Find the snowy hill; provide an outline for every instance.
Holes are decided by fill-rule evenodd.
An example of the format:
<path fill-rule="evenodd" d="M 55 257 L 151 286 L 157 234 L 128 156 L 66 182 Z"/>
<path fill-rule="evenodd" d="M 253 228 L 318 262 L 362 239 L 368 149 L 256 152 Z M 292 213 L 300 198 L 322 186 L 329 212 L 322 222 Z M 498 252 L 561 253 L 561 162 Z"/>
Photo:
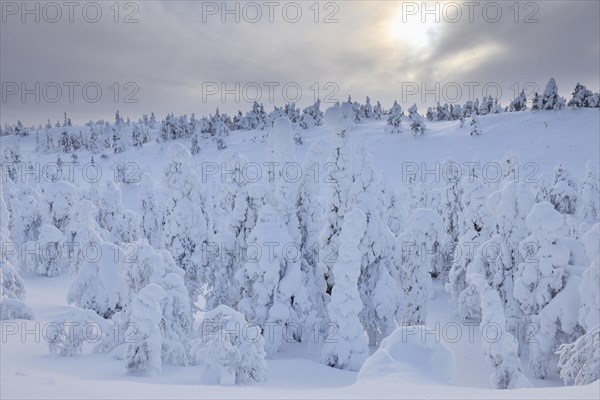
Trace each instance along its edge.
<path fill-rule="evenodd" d="M 273 128 L 232 131 L 227 134 L 198 135 L 200 128 L 180 138 L 159 141 L 166 123 L 109 125 L 54 127 L 25 135 L 0 136 L 2 152 L 2 242 L 17 246 L 3 249 L 4 300 L 23 301 L 33 314 L 33 319 L 5 319 L 2 310 L 1 398 L 15 398 L 299 398 L 598 398 L 600 380 L 587 385 L 563 387 L 554 351 L 594 330 L 588 314 L 600 311 L 583 289 L 598 267 L 597 245 L 591 236 L 599 214 L 589 215 L 588 204 L 598 204 L 598 174 L 586 180 L 600 165 L 600 109 L 569 108 L 558 111 L 508 112 L 478 117 L 480 136 L 472 136 L 468 121 L 427 121 L 424 135 L 412 136 L 409 117 L 402 117 L 400 134 L 389 133 L 385 118 L 350 123 L 343 105 L 339 115 L 326 114 L 324 123 L 305 130 L 279 119 Z M 376 352 L 380 342 L 401 321 L 428 326 L 421 348 L 443 353 L 446 365 L 414 375 L 398 361 L 387 376 L 357 379 L 363 359 Z M 239 387 L 240 369 L 232 372 L 210 358 L 222 348 L 199 342 L 205 312 L 222 303 L 238 311 L 219 318 L 259 324 L 265 338 L 256 347 L 243 347 L 247 338 L 227 338 L 227 357 L 266 361 L 267 379 Z M 74 307 L 96 311 L 102 334 L 93 341 L 84 341 L 82 353 L 65 358 L 48 352 L 48 337 L 60 315 Z M 454 244 L 488 243 L 517 248 L 507 259 L 525 250 L 524 243 L 535 243 L 540 256 L 532 273 L 524 260 L 491 262 L 478 253 L 445 261 L 442 249 L 454 239 Z M 292 261 L 284 254 L 252 260 L 237 261 L 235 252 L 213 255 L 211 245 L 230 247 L 258 242 L 296 243 L 300 256 Z M 43 258 L 37 249 L 28 257 L 22 246 L 58 243 L 63 249 L 76 232 L 78 244 L 97 243 L 104 251 L 99 259 Z M 506 369 L 509 390 L 497 390 L 489 376 L 499 373 L 489 358 Z M 499 334 L 510 335 L 513 345 L 493 340 L 482 321 L 501 325 Z M 27 297 L 9 294 L 11 274 L 22 276 Z M 339 252 L 332 261 L 306 250 L 324 243 Z M 80 150 L 62 152 L 62 137 L 83 137 Z M 536 326 L 541 344 L 536 347 L 518 335 L 529 336 L 523 327 Z M 323 359 L 323 342 L 332 333 L 338 341 Z M 446 369 L 457 371 L 449 384 L 433 374 Z M 372 371 L 384 371 L 387 364 L 375 365 L 382 355 L 366 360 Z M 525 377 L 532 387 L 512 386 L 513 374 Z M 117 331 L 134 342 L 108 343 Z M 402 353 L 403 342 L 389 343 L 385 351 Z M 573 305 L 552 302 L 564 290 Z M 281 322 L 288 328 L 296 324 L 301 333 L 282 334 Z M 265 336 L 269 323 L 275 325 L 275 343 Z M 100 149 L 89 150 L 92 135 L 99 135 Z M 525 294 L 506 288 L 521 285 L 533 289 Z M 246 364 L 244 371 L 250 378 L 260 368 Z M 405 243 L 415 243 L 416 254 L 405 253 Z M 118 262 L 104 259 L 111 250 L 120 255 Z M 96 343 L 109 345 L 109 350 L 93 352 Z M 223 385 L 225 373 L 233 373 L 233 383 Z M 533 205 L 547 202 L 553 205 L 548 211 Z M 149 137 L 136 146 L 136 134 Z M 140 330 L 122 325 L 133 321 Z M 431 252 L 419 253 L 419 243 Z"/>

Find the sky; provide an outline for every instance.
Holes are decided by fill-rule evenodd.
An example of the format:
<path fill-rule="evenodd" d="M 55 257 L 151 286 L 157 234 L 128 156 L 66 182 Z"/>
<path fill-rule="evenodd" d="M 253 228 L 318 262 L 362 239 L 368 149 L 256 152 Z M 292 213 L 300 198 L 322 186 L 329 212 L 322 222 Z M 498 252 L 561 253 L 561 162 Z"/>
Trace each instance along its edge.
<path fill-rule="evenodd" d="M 114 120 L 115 111 L 134 120 L 153 111 L 159 119 L 168 113 L 206 115 L 218 109 L 230 113 L 248 110 L 256 99 L 269 111 L 289 101 L 303 108 L 319 98 L 326 104 L 351 97 L 363 103 L 367 96 L 389 108 L 395 99 L 405 108 L 416 103 L 421 112 L 437 102 L 460 103 L 490 94 L 506 105 L 524 88 L 530 96 L 536 89 L 542 91 L 549 78 L 554 77 L 563 96 L 568 97 L 578 81 L 597 92 L 600 86 L 600 1 L 440 1 L 436 2 L 386 1 L 123 1 L 25 2 L 0 0 L 0 51 L 2 93 L 0 124 L 22 121 L 26 126 L 64 119 L 64 111 L 75 123 L 103 119 Z"/>

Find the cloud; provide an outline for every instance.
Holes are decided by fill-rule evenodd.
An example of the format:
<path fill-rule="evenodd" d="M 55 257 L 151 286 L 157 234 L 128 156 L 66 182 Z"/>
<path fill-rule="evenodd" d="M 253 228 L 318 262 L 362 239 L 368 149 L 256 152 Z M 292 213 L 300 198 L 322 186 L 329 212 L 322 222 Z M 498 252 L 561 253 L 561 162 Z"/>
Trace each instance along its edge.
<path fill-rule="evenodd" d="M 317 93 L 321 97 L 330 92 L 324 89 L 325 83 L 334 82 L 339 89 L 336 97 L 343 100 L 349 93 L 357 100 L 369 95 L 389 106 L 394 99 L 402 99 L 402 84 L 408 82 L 424 83 L 431 88 L 434 82 L 496 82 L 504 88 L 504 102 L 512 95 L 511 84 L 533 81 L 541 85 L 554 76 L 563 95 L 568 95 L 577 80 L 598 91 L 600 63 L 600 3 L 592 1 L 562 2 L 537 2 L 536 23 L 523 23 L 523 19 L 533 11 L 520 4 L 518 24 L 508 2 L 501 2 L 503 14 L 497 23 L 488 22 L 476 12 L 471 23 L 464 12 L 460 21 L 452 23 L 426 15 L 426 30 L 421 24 L 419 15 L 413 16 L 394 35 L 389 26 L 402 11 L 402 1 L 320 2 L 318 16 L 312 2 L 299 2 L 303 18 L 293 24 L 282 11 L 289 2 L 282 2 L 268 21 L 265 7 L 259 23 L 234 22 L 231 14 L 223 24 L 220 15 L 206 15 L 200 2 L 172 1 L 139 3 L 136 24 L 114 23 L 108 3 L 102 3 L 104 13 L 101 22 L 90 24 L 79 18 L 73 23 L 21 23 L 17 17 L 1 24 L 1 38 L 2 82 L 25 82 L 29 87 L 36 82 L 98 82 L 104 90 L 101 102 L 90 103 L 78 98 L 72 103 L 63 98 L 56 103 L 31 101 L 31 95 L 24 104 L 15 95 L 1 105 L 0 121 L 14 123 L 18 118 L 29 124 L 58 119 L 66 110 L 78 123 L 89 119 L 112 118 L 116 109 L 134 118 L 154 110 L 160 117 L 167 112 L 208 114 L 218 106 L 228 112 L 250 108 L 247 102 L 221 104 L 220 96 L 212 96 L 207 103 L 202 100 L 202 82 L 226 82 L 229 88 L 235 84 L 279 82 L 281 86 L 275 91 L 276 105 L 284 102 L 280 87 L 289 82 L 297 82 L 303 90 L 301 107 L 313 101 Z M 139 86 L 138 103 L 122 103 L 125 82 L 134 82 Z M 116 81 L 120 86 L 119 101 L 115 102 L 111 87 Z M 332 13 L 339 23 L 323 23 L 326 16 Z M 271 110 L 265 86 L 262 101 Z M 120 10 L 121 20 L 131 10 Z M 434 97 L 428 97 L 426 103 L 433 103 Z M 420 102 L 419 95 L 409 102 Z M 228 2 L 228 8 L 237 2 Z"/>

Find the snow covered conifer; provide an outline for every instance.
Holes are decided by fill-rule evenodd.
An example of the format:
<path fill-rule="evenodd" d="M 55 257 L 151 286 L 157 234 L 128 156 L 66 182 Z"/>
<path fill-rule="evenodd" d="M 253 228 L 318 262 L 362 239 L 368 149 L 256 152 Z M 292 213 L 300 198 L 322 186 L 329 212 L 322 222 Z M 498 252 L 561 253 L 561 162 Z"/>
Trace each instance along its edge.
<path fill-rule="evenodd" d="M 300 127 L 304 129 L 308 129 L 314 127 L 323 125 L 323 113 L 320 109 L 321 101 L 318 99 L 312 106 L 306 107 L 303 111 L 302 115 L 300 118 Z"/>
<path fill-rule="evenodd" d="M 385 212 L 378 197 L 381 191 L 379 181 L 373 169 L 363 144 L 357 146 L 355 151 L 356 157 L 354 161 L 354 182 L 351 188 L 351 197 L 352 205 L 365 213 L 367 220 L 365 233 L 359 243 L 359 250 L 362 255 L 361 260 L 361 274 L 359 278 L 359 291 L 363 305 L 363 309 L 359 315 L 362 324 L 366 328 L 370 344 L 375 345 L 392 332 L 396 327 L 395 316 L 398 312 L 401 299 L 396 289 L 399 284 L 398 270 L 393 262 L 393 242 L 394 236 L 385 224 Z"/>
<path fill-rule="evenodd" d="M 418 209 L 413 212 L 409 228 L 395 240 L 395 262 L 400 270 L 404 299 L 403 308 L 397 319 L 399 323 L 414 325 L 424 324 L 427 313 L 427 306 L 431 284 L 431 271 L 439 270 L 436 264 L 441 260 L 439 252 L 443 223 L 438 213 L 430 209 Z"/>
<path fill-rule="evenodd" d="M 488 240 L 493 231 L 493 227 L 494 223 L 492 215 L 487 208 L 486 203 L 489 193 L 488 189 L 485 185 L 482 177 L 478 175 L 464 177 L 461 180 L 462 191 L 461 202 L 463 205 L 463 211 L 459 216 L 459 222 L 461 235 L 454 251 L 452 262 L 452 266 L 448 274 L 448 282 L 445 289 L 450 292 L 450 302 L 458 307 L 461 293 L 467 288 L 467 272 L 468 266 L 474 261 L 476 254 L 476 247 L 480 247 L 482 243 Z"/>
<path fill-rule="evenodd" d="M 176 266 L 172 256 L 168 251 L 155 249 L 147 241 L 143 240 L 134 243 L 135 253 L 135 259 L 128 257 L 127 262 L 124 264 L 123 277 L 127 293 L 127 302 L 129 302 L 145 287 L 152 283 L 163 285 L 164 277 L 172 272 L 180 275 L 184 274 L 183 270 Z"/>
<path fill-rule="evenodd" d="M 58 181 L 56 182 L 47 184 L 43 189 L 44 199 L 47 205 L 46 222 L 53 225 L 62 232 L 65 232 L 65 228 L 69 224 L 71 216 L 73 213 L 78 193 L 77 188 L 72 184 L 66 181 Z"/>
<path fill-rule="evenodd" d="M 478 136 L 481 134 L 481 130 L 479 126 L 479 120 L 477 116 L 475 115 L 472 116 L 470 124 L 471 128 L 470 136 Z"/>
<path fill-rule="evenodd" d="M 124 306 L 126 299 L 125 286 L 122 274 L 124 270 L 123 263 L 126 257 L 125 252 L 121 248 L 110 243 L 104 242 L 98 246 L 98 253 L 96 257 L 88 259 L 81 265 L 79 273 L 72 283 L 67 296 L 68 303 L 76 305 L 77 307 L 94 310 L 99 315 L 104 318 L 109 318 Z"/>
<path fill-rule="evenodd" d="M 221 385 L 244 384 L 264 381 L 267 377 L 267 365 L 265 359 L 264 340 L 261 334 L 259 326 L 249 324 L 242 314 L 224 305 L 221 305 L 205 314 L 198 333 L 199 338 L 192 341 L 192 350 L 196 363 L 208 366 L 217 376 Z"/>
<path fill-rule="evenodd" d="M 577 209 L 578 197 L 578 191 L 576 183 L 566 165 L 560 162 L 555 168 L 555 183 L 549 194 L 549 200 L 561 214 L 574 215 Z"/>
<path fill-rule="evenodd" d="M 104 190 L 100 194 L 98 201 L 98 222 L 100 226 L 110 232 L 112 243 L 119 244 L 125 242 L 132 242 L 138 239 L 139 234 L 138 229 L 141 224 L 139 220 L 139 215 L 131 210 L 128 210 L 123 207 L 121 190 L 113 181 L 107 180 Z"/>
<path fill-rule="evenodd" d="M 461 232 L 461 228 L 459 222 L 459 215 L 463 213 L 461 199 L 463 194 L 461 184 L 462 171 L 461 166 L 452 159 L 448 158 L 442 164 L 442 177 L 445 182 L 442 194 L 441 214 L 443 219 L 444 235 L 440 240 L 446 248 L 450 248 L 454 249 L 458 242 Z M 436 275 L 440 274 L 443 276 L 450 270 L 452 263 L 450 259 L 443 259 L 440 270 L 432 272 Z"/>
<path fill-rule="evenodd" d="M 532 387 L 531 383 L 525 377 L 518 353 L 518 345 L 511 334 L 503 331 L 506 324 L 502 302 L 497 292 L 492 289 L 482 275 L 476 274 L 469 275 L 469 283 L 475 286 L 480 297 L 482 315 L 480 326 L 483 335 L 492 335 L 487 332 L 491 326 L 497 329 L 495 338 L 490 338 L 482 340 L 482 345 L 489 362 L 494 369 L 491 377 L 493 385 L 498 389 L 510 389 L 522 387 Z"/>
<path fill-rule="evenodd" d="M 330 165 L 335 165 L 335 171 L 328 183 L 329 189 L 325 219 L 325 224 L 320 234 L 319 247 L 321 254 L 328 254 L 320 258 L 321 266 L 327 280 L 327 293 L 331 293 L 334 280 L 333 274 L 331 270 L 337 257 L 338 241 L 344 216 L 348 210 L 350 199 L 350 190 L 352 183 L 351 149 L 349 144 L 348 135 L 349 123 L 344 118 L 339 106 L 329 107 L 325 114 L 325 120 L 331 131 L 331 141 L 332 153 L 329 158 Z"/>
<path fill-rule="evenodd" d="M 49 352 L 64 357 L 74 356 L 82 353 L 84 343 L 91 341 L 90 338 L 99 339 L 108 339 L 111 334 L 111 327 L 109 322 L 96 314 L 95 311 L 71 307 L 68 311 L 64 312 L 53 318 L 52 322 L 48 326 L 45 336 L 48 346 Z"/>
<path fill-rule="evenodd" d="M 600 224 L 596 223 L 589 231 L 582 236 L 582 241 L 585 247 L 586 253 L 590 261 L 589 266 L 585 269 L 579 290 L 581 301 L 579 311 L 579 322 L 586 330 L 590 331 L 596 326 L 600 324 L 600 316 L 598 311 L 600 308 L 600 289 L 597 283 L 600 279 L 600 250 L 598 244 L 600 241 Z"/>
<path fill-rule="evenodd" d="M 535 377 L 543 378 L 549 374 L 552 359 L 560 341 L 565 342 L 573 341 L 583 332 L 577 321 L 578 304 L 571 300 L 577 297 L 579 278 L 574 267 L 569 265 L 572 255 L 564 241 L 565 235 L 564 217 L 549 203 L 537 203 L 527 217 L 527 227 L 533 233 L 520 244 L 525 259 L 518 267 L 514 288 L 514 295 L 518 302 L 524 315 L 529 317 L 537 327 L 536 340 L 528 342 L 529 354 L 529 366 Z"/>
<path fill-rule="evenodd" d="M 374 112 L 373 107 L 371 104 L 371 100 L 370 99 L 367 95 L 365 104 L 362 106 L 361 113 L 364 118 L 369 119 L 373 119 L 375 116 Z"/>
<path fill-rule="evenodd" d="M 266 205 L 260 209 L 258 222 L 247 239 L 246 257 L 247 261 L 243 268 L 237 272 L 235 278 L 242 287 L 242 298 L 238 305 L 238 310 L 244 314 L 247 320 L 256 322 L 263 330 L 266 342 L 265 348 L 269 356 L 273 356 L 278 350 L 283 340 L 283 332 L 289 320 L 293 320 L 292 309 L 292 299 L 297 291 L 300 284 L 300 273 L 299 260 L 291 259 L 285 251 L 288 244 L 292 243 L 292 239 L 278 213 L 273 207 Z M 279 244 L 273 247 L 267 247 L 273 244 Z"/>
<path fill-rule="evenodd" d="M 382 106 L 380 101 L 377 101 L 376 105 L 373 108 L 374 117 L 376 120 L 380 120 L 385 113 L 385 111 Z"/>
<path fill-rule="evenodd" d="M 565 103 L 565 99 L 558 94 L 558 88 L 554 79 L 552 77 L 546 86 L 542 97 L 540 97 L 538 103 L 538 107 L 543 110 L 558 110 L 564 107 Z"/>
<path fill-rule="evenodd" d="M 387 121 L 386 132 L 394 134 L 402 133 L 402 129 L 401 125 L 403 113 L 400 105 L 395 101 L 389 113 Z"/>
<path fill-rule="evenodd" d="M 202 245 L 207 239 L 207 224 L 199 193 L 200 179 L 190 166 L 190 154 L 179 142 L 169 146 L 169 153 L 171 160 L 164 172 L 164 182 L 169 191 L 168 198 L 162 222 L 165 247 L 171 252 L 178 266 L 185 271 L 185 281 L 193 303 L 199 293 L 204 280 L 203 274 Z"/>
<path fill-rule="evenodd" d="M 527 98 L 523 89 L 519 95 L 511 102 L 508 108 L 508 111 L 513 112 L 523 111 L 527 109 Z"/>
<path fill-rule="evenodd" d="M 169 363 L 173 365 L 188 365 L 189 357 L 188 342 L 193 320 L 190 299 L 189 295 L 182 277 L 182 271 L 177 271 L 178 273 L 172 272 L 165 275 L 161 281 L 161 286 L 165 292 L 165 298 L 161 304 L 162 314 L 162 319 L 160 324 L 162 337 L 162 360 L 164 364 Z"/>
<path fill-rule="evenodd" d="M 568 106 L 573 107 L 598 107 L 600 99 L 598 93 L 594 93 L 583 85 L 578 82 L 575 87 L 574 91 L 572 94 L 572 99 L 568 101 Z"/>
<path fill-rule="evenodd" d="M 591 160 L 586 163 L 584 176 L 580 183 L 579 190 L 579 199 L 577 205 L 577 213 L 579 218 L 583 223 L 592 224 L 600 220 L 600 184 L 598 170 L 598 168 Z"/>
<path fill-rule="evenodd" d="M 47 224 L 41 226 L 40 231 L 39 239 L 35 244 L 35 255 L 30 258 L 26 258 L 27 265 L 27 269 L 38 274 L 49 277 L 54 277 L 60 274 L 63 263 L 63 252 L 64 236 L 59 230 L 52 225 Z"/>
<path fill-rule="evenodd" d="M 160 324 L 162 317 L 161 303 L 163 302 L 166 296 L 165 292 L 158 284 L 150 284 L 140 291 L 132 303 L 129 328 L 127 330 L 127 337 L 131 338 L 131 343 L 128 345 L 126 353 L 126 367 L 129 371 L 153 375 L 160 373 L 162 366 L 162 337 L 160 329 Z"/>
<path fill-rule="evenodd" d="M 25 296 L 25 289 L 24 282 L 20 275 L 11 262 L 11 256 L 5 253 L 3 248 L 3 254 L 0 254 L 0 320 L 11 319 L 33 319 L 33 313 L 29 307 L 22 301 Z M 9 232 L 9 221 L 10 215 L 1 193 L 0 196 L 0 242 L 3 246 L 9 244 L 11 240 Z"/>
<path fill-rule="evenodd" d="M 302 255 L 301 265 L 303 278 L 301 289 L 305 291 L 310 301 L 312 310 L 315 314 L 307 318 L 322 318 L 325 314 L 324 297 L 326 285 L 322 272 L 319 266 L 319 233 L 323 226 L 323 206 L 319 200 L 321 188 L 321 163 L 326 157 L 327 144 L 322 141 L 313 144 L 309 149 L 303 169 L 303 175 L 300 182 L 296 203 L 296 209 L 300 233 L 300 248 Z"/>
<path fill-rule="evenodd" d="M 566 384 L 571 382 L 576 385 L 585 385 L 590 384 L 600 379 L 600 326 L 597 326 L 587 333 L 580 337 L 574 342 L 570 344 L 564 344 L 560 346 L 558 353 L 560 357 L 558 365 L 561 377 Z"/>
<path fill-rule="evenodd" d="M 294 237 L 298 234 L 297 222 L 294 211 L 297 186 L 296 181 L 288 176 L 289 166 L 297 166 L 291 121 L 286 117 L 281 117 L 274 121 L 273 127 L 269 130 L 268 139 L 268 159 L 274 167 L 268 172 L 274 176 L 269 176 L 269 181 L 274 185 L 274 195 L 275 205 L 290 230 L 290 234 Z"/>
<path fill-rule="evenodd" d="M 425 122 L 423 118 L 418 112 L 416 104 L 415 104 L 408 109 L 409 114 L 410 126 L 414 136 L 418 136 L 425 133 L 426 127 Z"/>
<path fill-rule="evenodd" d="M 161 215 L 154 191 L 152 177 L 146 172 L 142 177 L 141 207 L 142 211 L 141 220 L 141 230 L 143 235 L 154 248 L 162 248 L 162 233 L 160 221 L 160 215 Z"/>
<path fill-rule="evenodd" d="M 327 144 L 321 140 L 310 146 L 304 165 L 302 177 L 300 183 L 296 203 L 296 207 L 301 236 L 301 240 L 304 257 L 310 265 L 316 266 L 318 255 L 318 239 L 319 231 L 322 226 L 322 207 L 319 201 L 319 193 L 321 189 L 321 176 L 322 168 L 320 164 L 322 160 L 326 159 L 326 152 Z"/>
<path fill-rule="evenodd" d="M 331 301 L 328 305 L 329 319 L 338 329 L 336 338 L 329 343 L 325 343 L 321 351 L 321 362 L 332 367 L 349 370 L 358 371 L 368 356 L 368 338 L 360 321 L 357 316 L 363 307 L 358 288 L 358 283 L 361 267 L 361 255 L 358 247 L 361 239 L 366 232 L 366 215 L 356 208 L 346 214 L 339 239 L 339 257 L 333 268 L 333 272 L 336 277 L 336 283 L 332 290 Z"/>

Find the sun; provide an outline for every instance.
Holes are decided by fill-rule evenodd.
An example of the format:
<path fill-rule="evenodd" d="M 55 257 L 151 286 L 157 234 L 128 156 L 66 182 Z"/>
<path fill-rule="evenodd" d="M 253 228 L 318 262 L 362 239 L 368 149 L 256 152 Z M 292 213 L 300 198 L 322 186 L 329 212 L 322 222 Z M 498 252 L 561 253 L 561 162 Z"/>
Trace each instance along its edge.
<path fill-rule="evenodd" d="M 431 16 L 423 23 L 418 15 L 405 16 L 404 20 L 401 11 L 398 11 L 389 19 L 387 28 L 390 39 L 396 42 L 400 42 L 407 47 L 414 50 L 426 50 L 431 44 L 435 34 L 438 29 L 440 24 L 435 22 Z"/>

